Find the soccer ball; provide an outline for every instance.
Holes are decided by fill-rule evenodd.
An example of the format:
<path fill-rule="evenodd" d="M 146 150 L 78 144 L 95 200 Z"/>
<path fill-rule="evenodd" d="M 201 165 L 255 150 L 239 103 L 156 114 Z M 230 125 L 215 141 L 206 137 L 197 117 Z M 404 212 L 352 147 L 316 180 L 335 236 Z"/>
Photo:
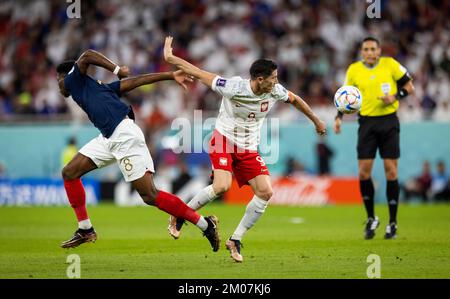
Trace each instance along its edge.
<path fill-rule="evenodd" d="M 358 88 L 353 86 L 347 85 L 339 88 L 336 92 L 334 98 L 334 103 L 338 111 L 343 113 L 348 114 L 354 113 L 360 110 L 362 103 L 362 95 Z"/>

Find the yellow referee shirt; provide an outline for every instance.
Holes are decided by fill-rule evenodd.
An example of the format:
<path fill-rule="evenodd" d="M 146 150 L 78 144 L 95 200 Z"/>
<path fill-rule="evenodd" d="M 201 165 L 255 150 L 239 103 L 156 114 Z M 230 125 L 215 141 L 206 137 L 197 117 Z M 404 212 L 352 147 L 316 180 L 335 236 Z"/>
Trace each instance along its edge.
<path fill-rule="evenodd" d="M 350 65 L 347 70 L 345 85 L 351 85 L 357 87 L 361 92 L 363 97 L 363 101 L 360 113 L 363 116 L 380 116 L 393 113 L 397 110 L 399 105 L 398 100 L 389 105 L 385 105 L 383 101 L 378 98 L 387 94 L 392 95 L 397 95 L 397 81 L 407 74 L 407 69 L 394 59 L 390 57 L 381 57 L 376 65 L 372 68 L 368 67 L 361 61 L 356 62 Z"/>
<path fill-rule="evenodd" d="M 77 147 L 74 145 L 68 145 L 63 151 L 61 155 L 61 167 L 63 167 L 68 164 L 77 153 L 78 151 Z"/>

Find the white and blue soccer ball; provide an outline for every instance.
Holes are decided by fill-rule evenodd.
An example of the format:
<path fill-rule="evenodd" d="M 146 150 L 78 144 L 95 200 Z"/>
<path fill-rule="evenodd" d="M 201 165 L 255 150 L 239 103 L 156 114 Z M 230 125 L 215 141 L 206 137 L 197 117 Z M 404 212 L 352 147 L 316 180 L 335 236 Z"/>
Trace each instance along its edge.
<path fill-rule="evenodd" d="M 362 95 L 359 89 L 353 86 L 346 85 L 339 88 L 336 92 L 334 98 L 334 103 L 338 111 L 347 114 L 351 114 L 356 112 L 360 110 L 362 103 Z"/>

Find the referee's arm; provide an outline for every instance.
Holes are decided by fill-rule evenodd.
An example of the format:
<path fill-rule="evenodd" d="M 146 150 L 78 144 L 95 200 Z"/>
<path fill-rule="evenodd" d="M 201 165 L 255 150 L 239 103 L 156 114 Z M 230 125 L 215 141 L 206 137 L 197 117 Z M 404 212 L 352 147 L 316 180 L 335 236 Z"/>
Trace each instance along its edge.
<path fill-rule="evenodd" d="M 407 95 L 415 93 L 414 92 L 414 86 L 412 82 L 413 81 L 411 77 L 408 72 L 406 73 L 405 73 L 403 77 L 396 81 L 399 88 L 399 90 L 396 96 L 396 98 L 398 98 L 400 100 L 406 97 Z"/>
<path fill-rule="evenodd" d="M 398 91 L 396 95 L 387 95 L 379 98 L 387 105 L 391 104 L 397 100 L 401 101 L 409 95 L 414 93 L 414 86 L 412 82 L 412 79 L 408 73 L 407 71 L 399 80 L 397 80 Z"/>

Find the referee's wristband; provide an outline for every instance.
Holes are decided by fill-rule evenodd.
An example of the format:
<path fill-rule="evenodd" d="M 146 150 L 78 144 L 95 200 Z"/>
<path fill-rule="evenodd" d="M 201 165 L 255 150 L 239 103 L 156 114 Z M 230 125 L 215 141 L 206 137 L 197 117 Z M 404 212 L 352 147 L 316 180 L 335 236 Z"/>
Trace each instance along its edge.
<path fill-rule="evenodd" d="M 119 75 L 118 74 L 120 70 L 120 68 L 117 64 L 113 72 L 115 75 Z"/>
<path fill-rule="evenodd" d="M 399 89 L 395 97 L 399 100 L 403 99 L 408 96 L 409 93 L 408 92 L 405 88 L 401 88 L 400 91 Z"/>

